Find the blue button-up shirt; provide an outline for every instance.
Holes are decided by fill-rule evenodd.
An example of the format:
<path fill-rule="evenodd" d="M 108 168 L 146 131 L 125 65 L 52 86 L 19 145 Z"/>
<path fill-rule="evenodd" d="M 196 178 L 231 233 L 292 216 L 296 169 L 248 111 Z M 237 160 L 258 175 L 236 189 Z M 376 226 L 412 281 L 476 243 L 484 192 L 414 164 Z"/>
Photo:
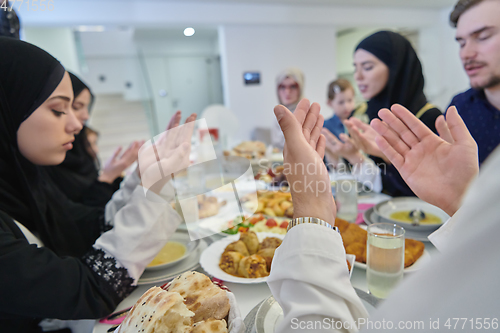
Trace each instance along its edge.
<path fill-rule="evenodd" d="M 454 97 L 450 105 L 455 105 L 460 115 L 464 121 L 468 129 L 478 145 L 479 157 L 480 165 L 488 156 L 500 143 L 500 110 L 496 109 L 487 99 L 483 90 L 468 89 L 469 90 Z"/>
<path fill-rule="evenodd" d="M 338 138 L 341 133 L 345 133 L 345 128 L 342 122 L 338 116 L 334 114 L 333 117 L 329 118 L 329 119 L 324 121 L 324 123 L 323 127 L 327 129 L 332 133 Z"/>

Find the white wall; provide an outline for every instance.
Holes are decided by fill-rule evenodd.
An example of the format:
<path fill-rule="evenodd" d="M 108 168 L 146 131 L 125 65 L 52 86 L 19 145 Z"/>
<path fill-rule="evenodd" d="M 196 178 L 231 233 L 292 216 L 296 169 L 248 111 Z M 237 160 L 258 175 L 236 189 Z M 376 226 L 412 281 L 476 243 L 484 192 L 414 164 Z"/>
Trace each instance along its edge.
<path fill-rule="evenodd" d="M 334 34 L 335 29 L 343 29 L 347 27 L 381 27 L 389 24 L 394 27 L 416 29 L 420 31 L 420 54 L 426 79 L 426 92 L 431 101 L 442 107 L 446 105 L 454 94 L 467 88 L 468 83 L 459 61 L 452 29 L 448 27 L 447 19 L 450 9 L 442 10 L 434 8 L 392 8 L 372 6 L 355 6 L 297 5 L 257 3 L 222 3 L 214 1 L 193 2 L 187 1 L 161 1 L 151 0 L 122 2 L 118 0 L 100 0 L 70 1 L 57 1 L 54 12 L 21 12 L 21 18 L 25 27 L 53 26 L 70 27 L 81 24 L 92 25 L 105 25 L 109 27 L 126 26 L 150 29 L 181 25 L 221 27 L 221 49 L 226 105 L 238 114 L 246 129 L 240 133 L 242 137 L 248 138 L 251 129 L 257 125 L 268 126 L 273 122 L 272 108 L 277 101 L 274 84 L 274 76 L 281 69 L 293 64 L 302 68 L 306 73 L 306 96 L 323 104 L 326 97 L 326 84 L 336 76 L 336 61 L 335 36 L 325 37 Z M 117 36 L 109 42 L 97 43 L 94 48 L 100 52 L 88 55 L 88 63 L 95 62 L 92 67 L 123 75 L 134 65 L 124 60 L 129 54 L 109 63 L 102 53 L 111 54 L 122 47 L 126 52 L 128 45 Z M 244 87 L 241 76 L 244 70 L 261 70 L 263 83 L 257 87 Z M 341 73 L 349 62 L 348 57 L 342 57 L 338 69 Z M 166 45 L 158 45 L 165 52 L 174 52 Z M 90 80 L 96 79 L 91 70 L 88 74 Z M 186 45 L 177 44 L 180 49 L 186 49 Z M 123 84 L 122 79 L 115 84 Z M 323 107 L 324 112 L 330 111 Z"/>
<path fill-rule="evenodd" d="M 128 29 L 124 30 L 111 30 L 103 32 L 83 32 L 79 33 L 82 46 L 85 58 L 87 71 L 82 73 L 82 77 L 89 85 L 95 94 L 122 94 L 126 100 L 141 100 L 145 94 L 144 79 L 142 75 L 135 44 L 133 39 L 134 33 L 133 29 Z M 105 82 L 98 79 L 102 75 L 106 77 Z M 132 86 L 130 88 L 126 86 L 126 82 L 130 82 Z"/>
<path fill-rule="evenodd" d="M 452 8 L 441 10 L 439 19 L 434 26 L 427 27 L 420 30 L 419 55 L 423 68 L 425 80 L 425 91 L 427 96 L 430 101 L 440 107 L 442 111 L 445 111 L 453 96 L 469 88 L 469 81 L 461 63 L 459 56 L 459 48 L 458 44 L 455 40 L 455 29 L 449 25 L 449 15 Z"/>
<path fill-rule="evenodd" d="M 79 73 L 80 72 L 73 30 L 69 28 L 33 28 L 27 27 L 23 29 L 24 33 L 24 37 L 27 42 L 34 44 L 50 53 L 61 62 L 66 69 L 75 73 Z"/>
<path fill-rule="evenodd" d="M 331 112 L 326 106 L 326 92 L 328 82 L 336 77 L 335 60 L 335 48 L 336 30 L 332 27 L 314 27 L 292 26 L 252 25 L 225 25 L 219 31 L 223 76 L 224 96 L 226 106 L 235 113 L 240 122 L 239 139 L 250 139 L 251 131 L 256 127 L 271 127 L 275 120 L 273 109 L 278 102 L 275 78 L 280 71 L 291 66 L 300 68 L 305 73 L 305 83 L 304 96 L 315 102 L 319 102 L 326 117 L 330 116 Z M 243 73 L 248 71 L 257 71 L 261 73 L 261 85 L 244 85 L 243 78 Z"/>
<path fill-rule="evenodd" d="M 357 45 L 362 40 L 366 37 L 377 31 L 384 29 L 382 28 L 370 28 L 357 28 L 350 32 L 345 33 L 337 37 L 337 49 L 336 54 L 337 72 L 340 74 L 354 73 L 353 58 L 354 50 Z"/>

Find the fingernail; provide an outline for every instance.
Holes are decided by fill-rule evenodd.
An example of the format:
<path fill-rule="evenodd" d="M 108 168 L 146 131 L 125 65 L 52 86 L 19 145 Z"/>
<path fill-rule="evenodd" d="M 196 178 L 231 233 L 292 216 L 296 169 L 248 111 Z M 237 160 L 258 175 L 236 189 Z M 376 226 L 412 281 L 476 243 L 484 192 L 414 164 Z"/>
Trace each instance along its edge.
<path fill-rule="evenodd" d="M 276 107 L 274 110 L 275 115 L 278 121 L 283 117 L 285 112 L 284 111 L 281 107 Z"/>

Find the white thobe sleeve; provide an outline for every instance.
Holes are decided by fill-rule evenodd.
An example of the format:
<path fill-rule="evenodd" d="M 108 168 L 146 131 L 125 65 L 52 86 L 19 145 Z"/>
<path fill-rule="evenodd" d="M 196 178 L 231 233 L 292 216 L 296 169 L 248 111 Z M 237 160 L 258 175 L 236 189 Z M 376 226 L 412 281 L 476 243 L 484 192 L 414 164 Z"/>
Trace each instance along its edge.
<path fill-rule="evenodd" d="M 112 224 L 113 218 L 118 211 L 129 201 L 131 197 L 133 192 L 137 187 L 140 184 L 141 180 L 137 174 L 137 172 L 132 172 L 131 174 L 127 175 L 120 185 L 120 189 L 115 192 L 112 197 L 110 201 L 106 204 L 105 211 L 105 220 Z"/>
<path fill-rule="evenodd" d="M 131 192 L 127 201 L 114 215 L 113 219 L 114 223 L 114 227 L 100 236 L 94 244 L 94 248 L 101 249 L 109 255 L 113 256 L 118 262 L 122 266 L 128 270 L 129 274 L 136 282 L 142 274 L 147 264 L 152 261 L 156 255 L 175 232 L 182 220 L 175 210 L 171 207 L 170 203 L 166 201 L 161 197 L 149 191 L 146 196 L 143 186 L 136 186 L 134 190 Z"/>
<path fill-rule="evenodd" d="M 114 217 L 116 213 L 128 203 L 131 199 L 133 195 L 134 190 L 141 184 L 141 180 L 135 171 L 130 174 L 126 176 L 121 185 L 120 189 L 114 193 L 110 201 L 106 204 L 105 211 L 105 219 L 108 224 L 113 225 L 114 221 Z M 175 192 L 171 182 L 168 182 L 161 191 L 160 196 L 162 198 L 167 202 L 171 202 L 175 200 Z M 143 191 L 144 191 L 144 187 L 140 187 Z"/>
<path fill-rule="evenodd" d="M 282 244 L 276 251 L 273 261 L 270 275 L 267 282 L 273 295 L 284 311 L 284 319 L 277 329 L 277 333 L 315 331 L 306 329 L 306 321 L 323 322 L 321 329 L 327 328 L 333 322 L 341 321 L 346 329 L 337 330 L 332 327 L 331 331 L 348 332 L 357 332 L 355 323 L 361 318 L 367 318 L 368 314 L 362 303 L 351 284 L 346 261 L 345 250 L 339 233 L 326 227 L 312 224 L 302 224 L 294 227 L 288 232 Z"/>
<path fill-rule="evenodd" d="M 449 247 L 452 242 L 453 237 L 453 233 L 456 227 L 456 222 L 457 218 L 452 217 L 447 221 L 438 229 L 428 236 L 428 238 L 435 247 L 440 251 L 445 251 Z"/>

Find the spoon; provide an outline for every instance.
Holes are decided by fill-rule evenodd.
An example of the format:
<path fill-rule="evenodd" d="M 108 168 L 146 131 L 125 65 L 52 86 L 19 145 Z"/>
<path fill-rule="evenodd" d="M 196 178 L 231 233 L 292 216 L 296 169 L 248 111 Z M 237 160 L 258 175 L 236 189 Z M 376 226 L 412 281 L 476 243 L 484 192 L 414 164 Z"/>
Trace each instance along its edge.
<path fill-rule="evenodd" d="M 417 209 L 410 211 L 409 216 L 412 220 L 412 226 L 419 226 L 421 220 L 425 219 L 425 213 L 420 209 Z"/>

